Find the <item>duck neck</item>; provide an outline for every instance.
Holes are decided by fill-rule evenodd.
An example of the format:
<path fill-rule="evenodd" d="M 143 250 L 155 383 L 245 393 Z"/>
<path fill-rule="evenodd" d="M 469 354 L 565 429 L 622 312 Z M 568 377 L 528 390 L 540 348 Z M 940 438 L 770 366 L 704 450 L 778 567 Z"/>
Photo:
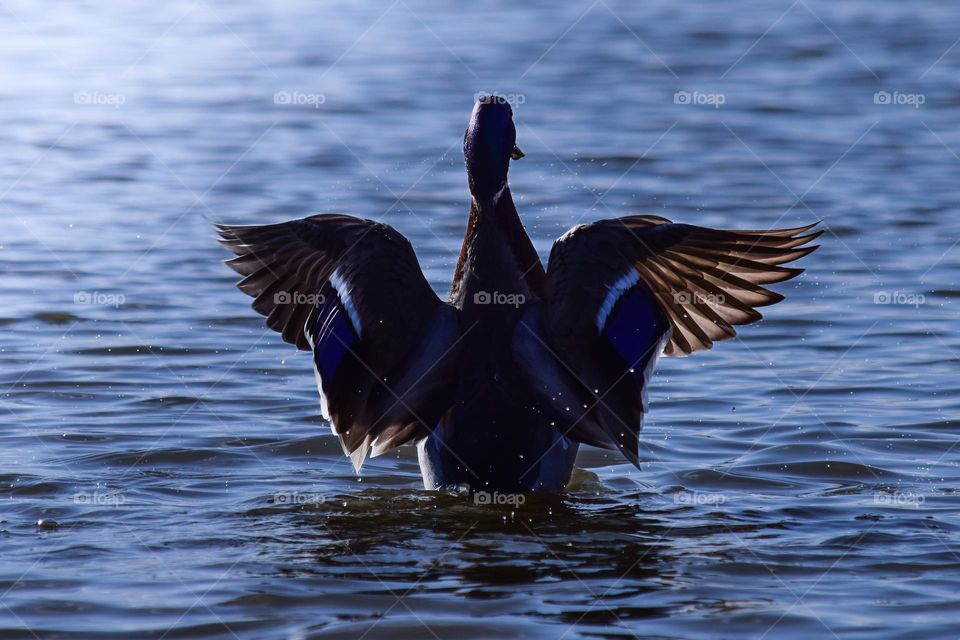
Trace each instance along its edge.
<path fill-rule="evenodd" d="M 521 294 L 525 303 L 542 297 L 545 277 L 543 266 L 515 208 L 509 188 L 505 186 L 495 197 L 488 199 L 473 199 L 467 228 L 450 295 L 450 302 L 460 309 L 483 300 L 483 296 Z"/>

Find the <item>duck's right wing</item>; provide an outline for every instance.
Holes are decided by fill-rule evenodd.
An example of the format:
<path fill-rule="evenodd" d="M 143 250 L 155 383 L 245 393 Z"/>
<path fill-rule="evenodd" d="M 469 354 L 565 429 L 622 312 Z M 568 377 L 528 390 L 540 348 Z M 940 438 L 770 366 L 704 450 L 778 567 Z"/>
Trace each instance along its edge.
<path fill-rule="evenodd" d="M 811 253 L 816 247 L 803 247 L 821 233 L 807 233 L 813 226 L 763 231 L 717 230 L 672 222 L 656 216 L 633 216 L 579 225 L 556 241 L 550 255 L 542 308 L 528 312 L 515 341 L 520 363 L 536 362 L 527 379 L 538 381 L 541 397 L 557 414 L 570 416 L 563 431 L 581 442 L 618 449 L 632 462 L 638 463 L 638 437 L 645 408 L 645 390 L 659 352 L 669 355 L 686 355 L 736 335 L 734 326 L 755 322 L 762 317 L 756 308 L 778 302 L 783 297 L 759 285 L 784 281 L 803 271 L 779 266 Z"/>
<path fill-rule="evenodd" d="M 341 214 L 323 214 L 297 220 L 262 226 L 217 225 L 222 244 L 238 256 L 225 263 L 244 277 L 237 287 L 255 299 L 252 306 L 285 341 L 312 352 L 323 412 L 358 470 L 368 453 L 378 455 L 404 443 L 426 437 L 451 405 L 457 383 L 460 333 L 456 310 L 439 299 L 423 275 L 410 242 L 390 226 Z"/>

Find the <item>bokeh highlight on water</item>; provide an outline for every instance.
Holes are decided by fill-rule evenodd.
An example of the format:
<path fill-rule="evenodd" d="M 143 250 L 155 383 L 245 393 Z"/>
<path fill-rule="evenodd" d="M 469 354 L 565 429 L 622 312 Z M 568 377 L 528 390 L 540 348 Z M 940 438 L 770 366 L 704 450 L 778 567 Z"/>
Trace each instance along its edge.
<path fill-rule="evenodd" d="M 953 637 L 958 631 L 958 361 L 960 102 L 960 14 L 950 2 L 596 2 L 572 3 L 286 2 L 50 3 L 0 1 L 0 209 L 2 430 L 0 434 L 0 637 L 35 638 Z M 513 96 L 524 158 L 510 177 L 521 215 L 544 258 L 554 238 L 576 223 L 640 211 L 714 227 L 766 228 L 822 221 L 827 231 L 801 278 L 777 287 L 788 298 L 735 340 L 690 358 L 662 360 L 653 383 L 639 473 L 616 456 L 587 450 L 572 490 L 562 496 L 529 496 L 523 504 L 477 505 L 467 497 L 423 492 L 413 450 L 372 460 L 358 479 L 321 417 L 308 359 L 265 329 L 224 265 L 209 222 L 264 223 L 329 210 L 387 221 L 412 240 L 431 285 L 446 292 L 469 207 L 459 144 L 474 95 L 483 89 Z"/>

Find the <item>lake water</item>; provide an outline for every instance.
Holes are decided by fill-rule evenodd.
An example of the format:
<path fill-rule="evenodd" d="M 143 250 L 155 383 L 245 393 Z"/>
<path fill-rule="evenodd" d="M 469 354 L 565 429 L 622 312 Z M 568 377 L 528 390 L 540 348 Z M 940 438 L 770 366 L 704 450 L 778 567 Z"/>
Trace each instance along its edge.
<path fill-rule="evenodd" d="M 960 447 L 960 281 L 960 10 L 949 2 L 788 1 L 515 3 L 359 2 L 4 2 L 0 3 L 0 261 L 3 308 L 0 315 L 0 638 L 813 638 L 945 638 L 960 635 Z M 574 485 L 564 496 L 529 496 L 523 505 L 477 506 L 468 497 L 423 492 L 414 449 L 371 460 L 358 479 L 321 417 L 309 360 L 265 328 L 223 264 L 210 222 L 265 223 L 332 209 L 386 221 L 411 239 L 432 285 L 447 292 L 469 205 L 460 146 L 474 94 L 482 89 L 513 95 L 524 159 L 514 165 L 510 180 L 525 224 L 545 258 L 553 239 L 575 223 L 641 211 L 708 226 L 760 228 L 824 221 L 823 248 L 803 261 L 804 276 L 776 288 L 788 298 L 736 339 L 689 358 L 662 360 L 653 381 L 639 473 L 615 455 L 584 450 Z"/>

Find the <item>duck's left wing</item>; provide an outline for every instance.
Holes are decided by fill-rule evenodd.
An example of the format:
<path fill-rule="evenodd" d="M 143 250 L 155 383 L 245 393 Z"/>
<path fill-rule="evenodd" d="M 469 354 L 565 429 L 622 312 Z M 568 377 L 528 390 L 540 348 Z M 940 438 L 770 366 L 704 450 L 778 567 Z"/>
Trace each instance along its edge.
<path fill-rule="evenodd" d="M 440 300 L 425 279 L 410 242 L 390 226 L 341 214 L 325 214 L 264 226 L 217 226 L 223 244 L 238 256 L 225 263 L 244 277 L 237 287 L 254 298 L 252 306 L 285 341 L 312 352 L 323 411 L 357 470 L 368 454 L 378 455 L 404 443 L 425 437 L 451 405 L 457 378 L 459 324 L 455 309 Z"/>
<path fill-rule="evenodd" d="M 632 216 L 577 226 L 555 242 L 549 259 L 542 313 L 542 342 L 567 375 L 593 395 L 585 403 L 581 392 L 574 408 L 578 415 L 569 430 L 572 438 L 621 450 L 632 462 L 637 463 L 637 439 L 645 409 L 645 389 L 658 354 L 683 355 L 712 347 L 713 342 L 735 336 L 734 326 L 754 322 L 762 317 L 755 308 L 780 302 L 782 296 L 761 286 L 793 278 L 803 271 L 779 266 L 811 253 L 816 247 L 803 247 L 821 233 L 806 233 L 814 226 L 764 231 L 717 230 L 672 222 L 656 216 Z M 544 389 L 542 394 L 552 400 L 562 395 L 558 390 Z"/>

